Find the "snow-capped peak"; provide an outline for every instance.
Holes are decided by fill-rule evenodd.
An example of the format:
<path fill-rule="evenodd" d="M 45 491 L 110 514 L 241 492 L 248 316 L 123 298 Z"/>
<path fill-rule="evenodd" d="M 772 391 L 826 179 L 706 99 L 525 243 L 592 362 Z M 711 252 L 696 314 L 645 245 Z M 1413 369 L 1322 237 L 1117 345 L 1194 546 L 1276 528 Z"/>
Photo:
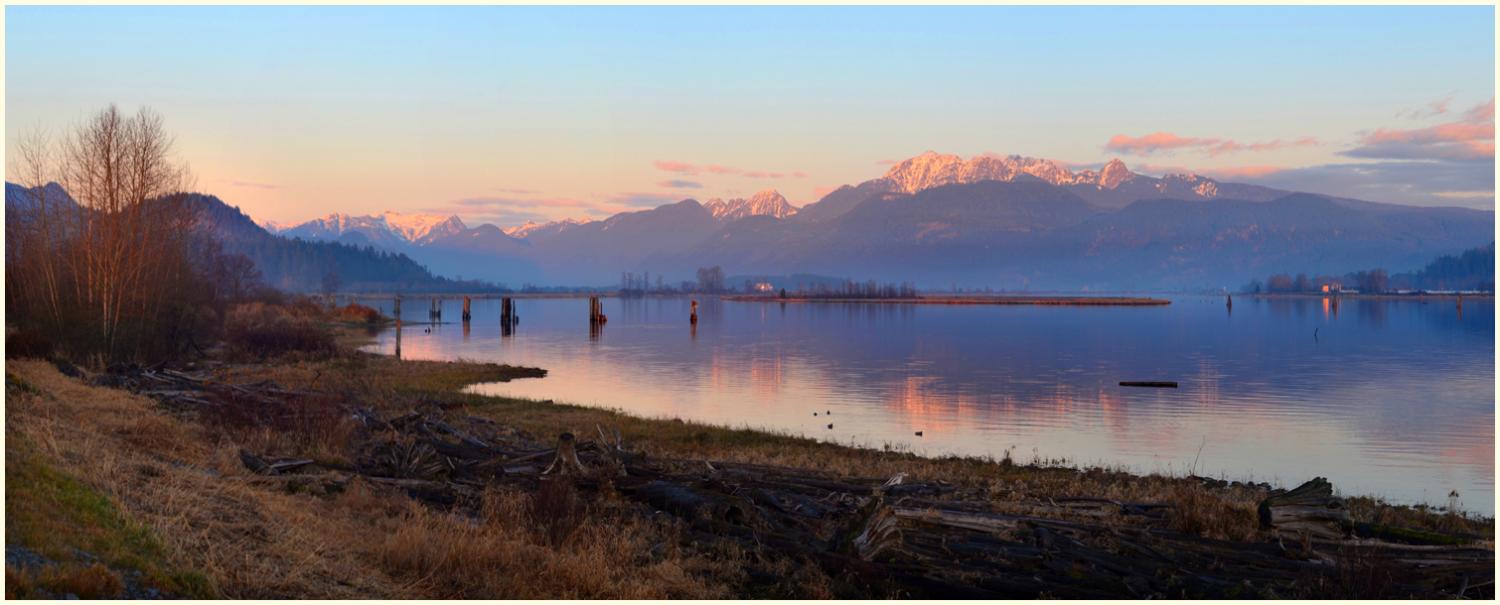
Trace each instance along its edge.
<path fill-rule="evenodd" d="M 337 239 L 349 232 L 357 232 L 374 241 L 397 241 L 415 243 L 461 232 L 467 228 L 457 216 L 418 214 L 409 214 L 387 211 L 377 216 L 355 216 L 339 213 L 332 213 L 321 219 L 315 219 L 293 226 L 276 229 L 280 232 L 316 239 Z"/>
<path fill-rule="evenodd" d="M 792 216 L 797 210 L 775 189 L 768 189 L 756 193 L 747 199 L 737 198 L 727 200 L 713 198 L 703 205 L 712 214 L 715 219 L 726 222 L 749 216 L 769 216 L 780 219 Z"/>
<path fill-rule="evenodd" d="M 386 211 L 380 217 L 387 229 L 407 241 L 412 242 L 462 232 L 467 228 L 460 218 L 454 215 L 447 216 L 428 214 L 408 214 Z"/>
<path fill-rule="evenodd" d="M 529 221 L 519 226 L 515 226 L 502 229 L 503 233 L 514 238 L 523 239 L 540 232 L 554 232 L 593 222 L 593 219 L 578 219 L 571 218 L 562 220 L 540 223 Z"/>
<path fill-rule="evenodd" d="M 884 178 L 892 182 L 899 191 L 913 193 L 940 186 L 990 180 L 1011 181 L 1023 174 L 1032 176 L 1054 185 L 1095 185 L 1102 189 L 1112 189 L 1136 177 L 1119 159 L 1112 160 L 1099 172 L 1086 170 L 1074 173 L 1060 163 L 1052 160 L 1015 155 L 1001 156 L 986 154 L 965 160 L 960 156 L 929 151 L 898 163 L 887 172 Z"/>

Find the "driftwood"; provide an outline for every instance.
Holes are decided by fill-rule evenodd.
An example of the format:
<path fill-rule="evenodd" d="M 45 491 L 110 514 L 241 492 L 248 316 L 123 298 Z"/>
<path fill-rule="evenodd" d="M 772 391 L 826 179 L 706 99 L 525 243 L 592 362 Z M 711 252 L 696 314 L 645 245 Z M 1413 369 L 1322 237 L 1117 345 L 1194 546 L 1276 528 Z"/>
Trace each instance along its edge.
<path fill-rule="evenodd" d="M 836 596 L 855 598 L 1134 598 L 1357 597 L 1488 598 L 1494 596 L 1494 554 L 1491 542 L 1468 536 L 1352 522 L 1326 480 L 1320 478 L 1283 493 L 1265 486 L 1201 480 L 1202 488 L 1267 492 L 1260 508 L 1261 537 L 1246 541 L 1214 540 L 1175 531 L 1178 510 L 1163 502 L 1131 502 L 1082 494 L 1051 498 L 948 483 L 904 474 L 887 477 L 847 477 L 793 467 L 653 455 L 631 450 L 618 431 L 603 427 L 560 435 L 553 444 L 535 441 L 499 422 L 415 401 L 412 409 L 389 416 L 353 405 L 341 408 L 356 425 L 360 455 L 348 473 L 319 472 L 320 464 L 242 452 L 242 463 L 258 474 L 245 480 L 316 493 L 337 490 L 353 476 L 378 489 L 395 490 L 430 506 L 477 514 L 482 490 L 498 487 L 532 492 L 548 481 L 567 480 L 585 501 L 607 491 L 626 505 L 613 511 L 680 520 L 684 548 L 730 548 L 742 553 L 747 594 L 796 594 L 783 566 L 789 561 L 816 566 L 829 578 Z M 157 398 L 170 407 L 212 412 L 240 405 L 265 407 L 323 393 L 295 392 L 272 383 L 224 385 L 205 374 L 133 368 L 107 378 Z M 1348 578 L 1377 572 L 1390 579 L 1377 588 L 1349 583 Z"/>
<path fill-rule="evenodd" d="M 1261 501 L 1258 507 L 1259 521 L 1262 529 L 1273 530 L 1280 534 L 1299 536 L 1303 534 L 1322 539 L 1342 539 L 1350 537 L 1353 532 L 1353 523 L 1341 499 L 1334 497 L 1332 485 L 1324 478 L 1317 477 L 1289 491 L 1273 494 Z"/>
<path fill-rule="evenodd" d="M 586 470 L 578 457 L 575 447 L 575 436 L 570 433 L 561 433 L 559 437 L 558 444 L 553 461 L 541 474 L 548 474 L 555 473 L 565 475 L 574 473 L 583 474 Z"/>
<path fill-rule="evenodd" d="M 258 474 L 271 475 L 277 475 L 299 469 L 313 464 L 314 460 L 304 459 L 284 459 L 268 460 L 241 448 L 238 454 L 243 465 L 248 469 Z"/>

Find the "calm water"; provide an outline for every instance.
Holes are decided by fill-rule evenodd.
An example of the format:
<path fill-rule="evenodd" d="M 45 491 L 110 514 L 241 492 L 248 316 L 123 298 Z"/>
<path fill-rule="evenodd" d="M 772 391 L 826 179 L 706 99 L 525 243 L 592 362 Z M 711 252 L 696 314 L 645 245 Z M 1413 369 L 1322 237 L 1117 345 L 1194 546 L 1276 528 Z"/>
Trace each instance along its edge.
<path fill-rule="evenodd" d="M 701 300 L 699 326 L 690 330 L 687 299 L 603 299 L 609 321 L 597 338 L 590 338 L 586 299 L 516 299 L 520 324 L 512 337 L 501 337 L 498 300 L 475 300 L 471 328 L 459 326 L 460 301 L 445 301 L 444 318 L 453 323 L 428 327 L 426 300 L 408 299 L 400 351 L 405 358 L 486 360 L 546 368 L 549 377 L 475 387 L 479 392 L 624 409 L 635 414 L 782 430 L 826 440 L 878 447 L 888 444 L 924 454 L 1011 455 L 1019 461 L 1065 458 L 1074 463 L 1124 466 L 1137 471 L 1185 472 L 1195 467 L 1199 474 L 1292 486 L 1315 475 L 1328 476 L 1343 493 L 1381 495 L 1393 501 L 1444 504 L 1456 489 L 1463 509 L 1490 514 L 1494 512 L 1495 310 L 1492 301 L 1466 300 L 1461 317 L 1453 302 L 1345 300 L 1335 309 L 1321 299 L 1237 300 L 1229 313 L 1222 298 L 1180 297 L 1166 307 L 1040 307 L 859 304 L 779 304 Z M 1121 388 L 1119 380 L 1177 380 L 1180 389 Z M 371 350 L 393 353 L 398 339 L 393 329 L 382 333 Z M 390 301 L 370 301 L 389 314 Z"/>

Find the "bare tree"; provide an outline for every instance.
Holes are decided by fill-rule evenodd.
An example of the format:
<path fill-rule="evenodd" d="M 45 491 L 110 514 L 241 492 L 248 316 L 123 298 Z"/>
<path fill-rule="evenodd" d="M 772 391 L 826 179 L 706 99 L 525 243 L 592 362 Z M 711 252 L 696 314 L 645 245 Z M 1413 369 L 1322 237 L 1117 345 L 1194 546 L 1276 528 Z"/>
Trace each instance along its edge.
<path fill-rule="evenodd" d="M 171 331 L 158 329 L 176 319 L 182 308 L 175 299 L 185 296 L 185 283 L 194 278 L 186 247 L 197 217 L 185 200 L 191 180 L 187 167 L 172 161 L 171 142 L 160 117 L 146 108 L 129 118 L 112 105 L 73 129 L 54 145 L 40 133 L 18 144 L 19 178 L 29 194 L 23 218 L 7 225 L 7 236 L 18 238 L 15 257 L 7 256 L 7 278 L 11 302 L 77 352 L 105 360 L 141 355 L 161 343 L 149 341 Z"/>

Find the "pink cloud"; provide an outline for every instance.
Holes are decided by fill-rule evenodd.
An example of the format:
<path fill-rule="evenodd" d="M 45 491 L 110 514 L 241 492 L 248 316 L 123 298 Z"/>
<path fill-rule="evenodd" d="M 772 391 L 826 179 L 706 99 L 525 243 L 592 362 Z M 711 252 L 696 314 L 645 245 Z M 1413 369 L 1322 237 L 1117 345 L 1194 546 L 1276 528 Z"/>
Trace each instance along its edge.
<path fill-rule="evenodd" d="M 690 175 L 695 175 L 701 172 L 718 175 L 734 175 L 757 179 L 805 178 L 807 175 L 804 171 L 778 172 L 759 170 L 748 170 L 715 164 L 698 165 L 686 162 L 662 160 L 653 162 L 654 167 L 659 170 Z"/>
<path fill-rule="evenodd" d="M 1211 157 L 1227 153 L 1244 152 L 1261 152 L 1293 147 L 1317 145 L 1320 141 L 1313 137 L 1301 137 L 1290 140 L 1279 139 L 1261 142 L 1243 143 L 1228 139 L 1179 136 L 1173 133 L 1161 131 L 1137 137 L 1125 135 L 1116 135 L 1107 142 L 1106 148 L 1115 152 L 1139 155 L 1148 155 L 1159 152 L 1170 152 L 1178 150 L 1191 149 L 1201 150 Z"/>
<path fill-rule="evenodd" d="M 1217 168 L 1203 171 L 1208 175 L 1217 179 L 1260 178 L 1285 171 L 1286 167 L 1268 166 L 1241 166 L 1234 167 Z"/>
<path fill-rule="evenodd" d="M 1475 107 L 1465 112 L 1464 120 L 1472 123 L 1493 122 L 1495 117 L 1495 99 L 1493 98 L 1488 102 Z"/>
<path fill-rule="evenodd" d="M 1221 139 L 1188 137 L 1184 137 L 1168 132 L 1161 131 L 1137 137 L 1120 134 L 1113 137 L 1106 143 L 1106 148 L 1116 152 L 1145 155 L 1161 151 L 1169 151 L 1177 149 L 1214 146 L 1221 143 Z"/>
<path fill-rule="evenodd" d="M 1459 120 L 1416 129 L 1378 129 L 1363 136 L 1359 146 L 1340 153 L 1353 157 L 1390 159 L 1439 160 L 1462 161 L 1493 160 L 1495 128 L 1494 117 L 1494 98 L 1488 102 L 1478 105 L 1466 111 Z"/>
<path fill-rule="evenodd" d="M 1379 129 L 1364 138 L 1364 143 L 1369 144 L 1392 143 L 1429 143 L 1460 142 L 1494 138 L 1494 122 L 1483 124 L 1454 122 L 1425 128 L 1408 130 L 1393 130 Z"/>
<path fill-rule="evenodd" d="M 1432 101 L 1428 103 L 1423 107 L 1407 109 L 1401 111 L 1396 114 L 1396 118 L 1419 119 L 1442 115 L 1449 113 L 1451 103 L 1454 97 L 1450 96 Z"/>
<path fill-rule="evenodd" d="M 683 162 L 662 160 L 658 160 L 653 164 L 658 170 L 688 174 L 696 174 L 700 170 L 695 165 Z"/>

